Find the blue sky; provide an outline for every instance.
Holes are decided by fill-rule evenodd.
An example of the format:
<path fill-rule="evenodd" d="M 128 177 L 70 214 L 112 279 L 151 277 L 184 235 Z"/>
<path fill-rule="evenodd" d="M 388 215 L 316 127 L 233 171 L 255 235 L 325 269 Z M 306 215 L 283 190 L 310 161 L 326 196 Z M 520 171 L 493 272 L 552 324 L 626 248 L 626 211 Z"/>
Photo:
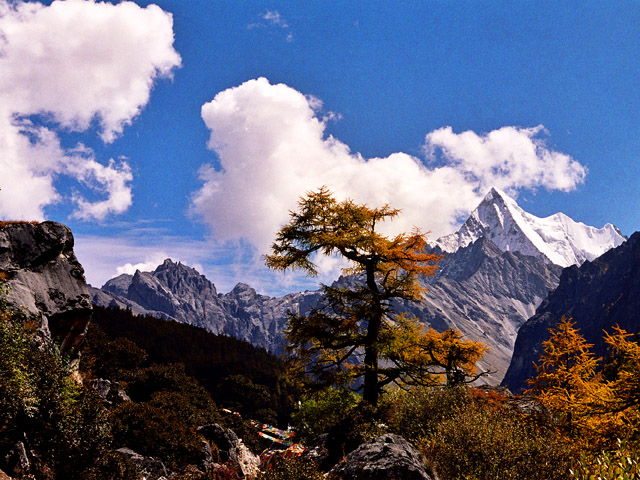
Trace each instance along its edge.
<path fill-rule="evenodd" d="M 260 260 L 274 231 L 303 192 L 326 182 L 337 194 L 372 204 L 390 202 L 407 214 L 400 230 L 415 224 L 436 234 L 450 233 L 494 183 L 514 195 L 525 210 L 542 217 L 561 211 L 578 221 L 599 227 L 610 221 L 628 235 L 639 229 L 640 153 L 640 2 L 393 2 L 171 1 L 101 4 L 83 0 L 27 5 L 0 0 L 0 29 L 6 38 L 0 68 L 0 217 L 50 219 L 69 224 L 76 237 L 76 250 L 91 283 L 98 284 L 137 265 L 159 263 L 165 255 L 197 267 L 224 292 L 241 280 L 268 294 L 313 287 L 313 281 L 263 271 Z M 323 271 L 327 279 L 336 274 L 337 262 L 328 260 Z"/>

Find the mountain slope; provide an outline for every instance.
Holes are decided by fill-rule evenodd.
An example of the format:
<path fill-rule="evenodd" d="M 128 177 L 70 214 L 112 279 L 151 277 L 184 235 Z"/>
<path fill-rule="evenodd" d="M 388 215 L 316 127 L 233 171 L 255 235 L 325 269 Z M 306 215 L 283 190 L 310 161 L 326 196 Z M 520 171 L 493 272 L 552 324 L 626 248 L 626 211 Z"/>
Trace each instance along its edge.
<path fill-rule="evenodd" d="M 426 324 L 440 331 L 450 328 L 458 328 L 469 339 L 480 341 L 491 347 L 480 366 L 493 372 L 488 379 L 489 383 L 496 384 L 500 382 L 509 364 L 518 329 L 534 312 L 536 307 L 557 284 L 561 268 L 555 265 L 546 263 L 541 259 L 516 252 L 503 252 L 490 240 L 483 238 L 445 257 L 441 263 L 441 269 L 435 278 L 426 283 L 427 290 L 421 303 L 405 303 L 402 308 L 414 314 Z"/>
<path fill-rule="evenodd" d="M 536 374 L 531 362 L 537 361 L 541 351 L 541 343 L 549 337 L 548 329 L 554 327 L 562 316 L 571 317 L 576 321 L 581 333 L 594 348 L 598 355 L 604 355 L 603 329 L 610 331 L 612 326 L 618 324 L 629 332 L 638 333 L 640 329 L 640 258 L 640 233 L 635 233 L 624 243 L 618 247 L 607 252 L 592 262 L 586 262 L 579 268 L 574 266 L 563 271 L 558 286 L 537 309 L 536 314 L 523 325 L 518 334 L 512 360 L 503 383 L 516 393 L 527 387 L 525 380 Z"/>
<path fill-rule="evenodd" d="M 458 328 L 469 338 L 485 343 L 491 347 L 483 366 L 495 372 L 490 379 L 491 383 L 498 383 L 507 369 L 518 327 L 535 312 L 535 308 L 556 284 L 561 268 L 540 259 L 515 252 L 503 252 L 489 240 L 484 238 L 445 257 L 438 275 L 426 283 L 427 291 L 420 303 L 406 302 L 397 304 L 398 309 L 413 313 L 427 325 L 441 331 L 448 328 Z M 230 292 L 223 295 L 216 292 L 214 285 L 192 268 L 166 259 L 154 272 L 138 272 L 134 275 L 120 276 L 107 282 L 101 290 L 93 290 L 93 301 L 99 305 L 131 309 L 135 313 L 152 315 L 201 327 L 213 333 L 229 335 L 276 352 L 281 352 L 284 342 L 282 333 L 287 323 L 287 310 L 306 312 L 321 300 L 320 292 L 303 292 L 275 298 L 260 295 L 248 285 L 239 284 Z"/>
<path fill-rule="evenodd" d="M 621 244 L 625 239 L 616 227 L 609 223 L 600 229 L 582 224 L 561 213 L 557 213 L 545 218 L 539 218 L 526 212 L 509 196 L 494 187 L 457 232 L 440 238 L 435 242 L 443 251 L 452 252 L 473 242 L 482 237 L 490 239 L 503 251 L 515 251 L 540 258 L 563 267 L 582 263 L 587 260 L 593 260 L 606 251 Z"/>

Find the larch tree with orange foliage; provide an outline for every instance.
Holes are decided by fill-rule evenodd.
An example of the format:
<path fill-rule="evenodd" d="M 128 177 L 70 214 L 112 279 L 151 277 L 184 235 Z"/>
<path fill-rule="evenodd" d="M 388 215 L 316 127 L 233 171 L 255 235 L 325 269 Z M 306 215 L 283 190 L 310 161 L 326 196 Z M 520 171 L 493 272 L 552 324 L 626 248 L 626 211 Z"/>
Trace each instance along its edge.
<path fill-rule="evenodd" d="M 351 277 L 331 286 L 322 285 L 323 301 L 306 315 L 291 313 L 286 334 L 290 343 L 289 352 L 299 360 L 300 371 L 325 384 L 350 386 L 362 378 L 363 399 L 376 406 L 384 386 L 405 381 L 413 370 L 405 363 L 412 359 L 411 355 L 400 358 L 398 352 L 405 348 L 412 333 L 414 343 L 419 342 L 414 320 L 393 311 L 392 302 L 397 299 L 420 300 L 423 290 L 418 279 L 435 275 L 439 256 L 426 252 L 426 237 L 418 231 L 393 237 L 384 236 L 377 231 L 382 222 L 397 216 L 400 210 L 386 206 L 375 208 L 356 204 L 351 200 L 337 201 L 325 186 L 300 198 L 297 211 L 290 212 L 290 221 L 280 229 L 272 246 L 272 253 L 265 256 L 266 264 L 274 270 L 303 269 L 308 275 L 317 275 L 317 267 L 314 261 L 316 254 L 339 255 L 350 261 L 351 266 L 343 272 Z"/>
<path fill-rule="evenodd" d="M 617 439 L 640 441 L 640 345 L 629 337 L 635 337 L 617 326 L 613 326 L 613 334 L 604 332 L 604 340 L 609 348 L 609 358 L 602 369 L 602 360 L 592 353 L 592 345 L 586 342 L 578 330 L 573 320 L 562 317 L 558 325 L 550 330 L 551 337 L 542 344 L 543 350 L 539 363 L 535 365 L 538 375 L 529 381 L 532 387 L 528 392 L 534 394 L 541 403 L 555 414 L 568 434 L 577 439 L 585 446 L 593 449 L 613 447 Z"/>
<path fill-rule="evenodd" d="M 397 339 L 391 343 L 388 356 L 391 361 L 402 369 L 404 377 L 404 383 L 426 386 L 434 386 L 445 385 L 451 387 L 455 387 L 471 383 L 490 372 L 477 369 L 477 364 L 489 348 L 482 343 L 464 339 L 462 332 L 456 329 L 447 329 L 441 333 L 430 327 L 426 332 L 416 318 L 403 319 L 408 323 L 398 330 Z"/>
<path fill-rule="evenodd" d="M 534 394 L 542 404 L 557 415 L 566 429 L 570 432 L 579 427 L 588 417 L 590 412 L 586 408 L 592 401 L 594 397 L 594 390 L 598 384 L 596 377 L 598 364 L 602 359 L 595 357 L 591 350 L 592 345 L 586 342 L 575 326 L 576 324 L 571 318 L 567 319 L 563 316 L 557 325 L 549 330 L 551 337 L 542 343 L 543 351 L 538 364 L 533 363 L 537 373 L 536 377 L 528 381 L 532 388 L 525 393 Z"/>

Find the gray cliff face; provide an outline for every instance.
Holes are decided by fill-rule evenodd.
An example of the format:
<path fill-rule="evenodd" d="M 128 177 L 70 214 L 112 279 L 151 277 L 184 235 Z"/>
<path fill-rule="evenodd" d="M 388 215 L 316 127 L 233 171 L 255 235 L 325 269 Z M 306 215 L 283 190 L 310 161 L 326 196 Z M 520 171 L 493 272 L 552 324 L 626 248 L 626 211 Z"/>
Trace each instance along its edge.
<path fill-rule="evenodd" d="M 518 329 L 533 313 L 549 292 L 556 286 L 562 269 L 541 259 L 514 252 L 503 252 L 490 240 L 482 238 L 472 244 L 444 257 L 441 261 L 438 275 L 424 283 L 427 289 L 420 303 L 404 302 L 402 309 L 415 315 L 427 325 L 439 331 L 449 328 L 460 329 L 467 339 L 482 342 L 490 348 L 479 367 L 494 372 L 484 380 L 491 384 L 499 383 L 508 368 Z"/>
<path fill-rule="evenodd" d="M 131 309 L 135 314 L 145 314 L 189 324 L 203 328 L 213 333 L 233 336 L 276 353 L 283 352 L 283 332 L 288 319 L 287 311 L 306 311 L 316 304 L 319 294 L 312 292 L 291 294 L 276 298 L 260 295 L 250 286 L 240 283 L 230 292 L 223 295 L 218 293 L 213 283 L 194 269 L 168 259 L 153 272 L 137 272 L 133 275 L 122 275 L 108 281 L 101 290 L 92 289 L 93 300 L 97 305 Z"/>
<path fill-rule="evenodd" d="M 74 239 L 69 228 L 59 223 L 47 221 L 38 224 L 24 223 L 7 223 L 0 227 L 0 269 L 7 277 L 5 288 L 7 292 L 7 300 L 10 306 L 21 310 L 40 321 L 42 330 L 47 336 L 49 331 L 55 337 L 61 338 L 61 351 L 72 351 L 82 343 L 91 315 L 92 306 L 90 294 L 84 276 L 84 270 L 73 253 Z"/>

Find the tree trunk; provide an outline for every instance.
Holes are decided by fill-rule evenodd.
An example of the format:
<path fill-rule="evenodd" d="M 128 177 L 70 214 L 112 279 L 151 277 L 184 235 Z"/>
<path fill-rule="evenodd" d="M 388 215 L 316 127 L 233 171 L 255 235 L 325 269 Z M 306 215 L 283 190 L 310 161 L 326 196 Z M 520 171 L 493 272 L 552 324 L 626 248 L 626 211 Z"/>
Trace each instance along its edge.
<path fill-rule="evenodd" d="M 375 279 L 375 273 L 374 265 L 368 264 L 366 270 L 366 283 L 372 294 L 373 301 L 371 315 L 368 324 L 367 332 L 364 345 L 365 353 L 364 363 L 365 369 L 363 395 L 363 399 L 372 405 L 377 406 L 380 390 L 378 379 L 378 362 L 379 356 L 378 343 L 382 322 L 382 306 L 379 297 L 379 291 Z"/>

